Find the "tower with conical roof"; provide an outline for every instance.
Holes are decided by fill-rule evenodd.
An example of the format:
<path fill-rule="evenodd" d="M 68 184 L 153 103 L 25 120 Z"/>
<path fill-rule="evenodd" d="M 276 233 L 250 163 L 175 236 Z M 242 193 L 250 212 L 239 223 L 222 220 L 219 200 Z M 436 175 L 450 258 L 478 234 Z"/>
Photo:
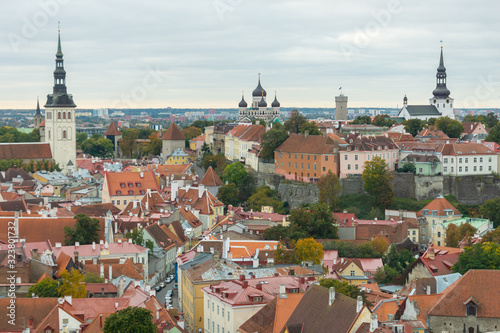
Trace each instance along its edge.
<path fill-rule="evenodd" d="M 47 95 L 47 101 L 45 105 L 45 142 L 49 142 L 52 152 L 53 158 L 59 165 L 64 172 L 68 172 L 68 166 L 76 166 L 76 142 L 75 105 L 72 95 L 67 93 L 66 82 L 66 73 L 64 69 L 63 52 L 62 54 L 60 31 L 58 29 L 58 44 L 55 63 L 53 93 Z"/>
<path fill-rule="evenodd" d="M 165 132 L 162 137 L 162 148 L 161 157 L 166 161 L 167 157 L 173 153 L 177 150 L 183 151 L 185 147 L 185 137 L 181 131 L 174 122 L 169 127 Z"/>
<path fill-rule="evenodd" d="M 453 106 L 453 98 L 450 98 L 450 92 L 447 87 L 446 82 L 447 78 L 446 69 L 444 65 L 443 52 L 443 48 L 441 45 L 440 60 L 439 65 L 437 69 L 436 78 L 436 87 L 433 92 L 433 97 L 429 99 L 430 104 L 435 106 L 442 116 L 447 116 L 455 120 L 455 116 Z"/>
<path fill-rule="evenodd" d="M 40 111 L 39 100 L 37 96 L 37 106 L 36 111 L 34 117 L 34 128 L 39 128 L 40 125 L 43 121 L 43 116 Z"/>

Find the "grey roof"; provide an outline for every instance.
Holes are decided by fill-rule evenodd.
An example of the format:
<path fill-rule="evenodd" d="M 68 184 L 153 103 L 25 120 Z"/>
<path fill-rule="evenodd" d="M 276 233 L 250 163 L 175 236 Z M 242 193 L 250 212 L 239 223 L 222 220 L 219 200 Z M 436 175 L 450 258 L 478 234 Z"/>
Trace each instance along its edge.
<path fill-rule="evenodd" d="M 434 116 L 439 117 L 442 115 L 441 114 L 434 105 L 407 105 L 406 108 L 408 112 L 411 116 Z"/>
<path fill-rule="evenodd" d="M 242 98 L 239 104 L 239 107 L 247 107 L 247 103 L 244 99 L 244 96 L 242 96 Z"/>
<path fill-rule="evenodd" d="M 274 101 L 273 101 L 271 106 L 274 107 L 280 107 L 280 104 L 277 99 L 277 98 L 276 94 L 275 97 Z"/>
<path fill-rule="evenodd" d="M 403 158 L 401 161 L 407 161 L 421 163 L 428 163 L 434 161 L 439 162 L 439 160 L 437 156 L 431 155 L 426 155 L 410 154 Z"/>
<path fill-rule="evenodd" d="M 462 276 L 460 273 L 453 273 L 451 274 L 443 275 L 439 276 L 435 276 L 436 282 L 436 293 L 439 293 L 438 294 L 442 292 Z"/>
<path fill-rule="evenodd" d="M 252 93 L 252 96 L 255 97 L 263 96 L 267 96 L 267 92 L 262 88 L 260 81 L 260 73 L 259 76 L 258 85 Z"/>
<path fill-rule="evenodd" d="M 259 103 L 258 102 L 258 107 L 267 107 L 267 103 L 264 99 L 264 96 L 262 96 L 262 97 Z"/>
<path fill-rule="evenodd" d="M 180 269 L 184 271 L 196 266 L 209 260 L 214 256 L 210 253 L 199 253 L 191 260 L 184 264 L 179 266 Z"/>

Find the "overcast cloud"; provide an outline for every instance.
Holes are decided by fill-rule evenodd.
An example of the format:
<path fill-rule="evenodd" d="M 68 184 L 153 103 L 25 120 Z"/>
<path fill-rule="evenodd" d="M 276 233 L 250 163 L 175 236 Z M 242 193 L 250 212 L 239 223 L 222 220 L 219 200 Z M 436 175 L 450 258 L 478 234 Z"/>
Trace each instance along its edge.
<path fill-rule="evenodd" d="M 79 108 L 115 107 L 236 107 L 243 89 L 248 102 L 256 85 L 258 72 L 262 73 L 262 84 L 270 97 L 276 89 L 282 107 L 334 107 L 334 98 L 340 86 L 349 98 L 349 106 L 397 107 L 406 93 L 410 104 L 427 104 L 435 85 L 435 75 L 439 59 L 440 40 L 443 40 L 445 61 L 448 75 L 448 87 L 457 107 L 500 107 L 500 70 L 498 64 L 500 49 L 500 2 L 491 0 L 474 2 L 462 0 L 429 1 L 403 0 L 378 1 L 370 0 L 347 1 L 317 0 L 304 1 L 284 0 L 115 0 L 111 1 L 81 0 L 41 0 L 37 1 L 4 1 L 2 5 L 0 41 L 0 108 L 33 108 L 38 94 L 43 102 L 52 89 L 52 75 L 57 44 L 57 22 L 61 20 L 61 34 L 68 88 Z"/>

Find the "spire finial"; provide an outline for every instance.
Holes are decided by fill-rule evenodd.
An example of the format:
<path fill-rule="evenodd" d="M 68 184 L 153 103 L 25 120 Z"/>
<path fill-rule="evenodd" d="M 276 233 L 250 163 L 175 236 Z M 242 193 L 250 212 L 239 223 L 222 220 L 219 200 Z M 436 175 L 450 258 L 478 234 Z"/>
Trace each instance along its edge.
<path fill-rule="evenodd" d="M 60 21 L 58 21 L 58 32 L 60 32 Z"/>
<path fill-rule="evenodd" d="M 441 48 L 443 48 L 443 40 L 440 40 Z"/>
<path fill-rule="evenodd" d="M 258 76 L 258 80 L 260 83 L 260 78 L 261 74 L 259 71 Z"/>
<path fill-rule="evenodd" d="M 61 55 L 62 56 L 61 42 L 60 35 L 60 23 L 58 20 L 58 44 L 57 55 Z"/>
<path fill-rule="evenodd" d="M 244 97 L 244 91 L 242 91 L 242 97 Z"/>

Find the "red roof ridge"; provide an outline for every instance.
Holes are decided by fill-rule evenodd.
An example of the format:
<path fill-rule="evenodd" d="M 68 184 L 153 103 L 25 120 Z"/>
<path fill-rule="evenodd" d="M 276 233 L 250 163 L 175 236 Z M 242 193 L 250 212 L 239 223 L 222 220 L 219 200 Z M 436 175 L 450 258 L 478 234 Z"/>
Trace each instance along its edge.
<path fill-rule="evenodd" d="M 173 122 L 167 130 L 163 135 L 161 139 L 164 140 L 185 140 L 185 136 L 183 134 L 179 129 L 175 123 Z"/>

